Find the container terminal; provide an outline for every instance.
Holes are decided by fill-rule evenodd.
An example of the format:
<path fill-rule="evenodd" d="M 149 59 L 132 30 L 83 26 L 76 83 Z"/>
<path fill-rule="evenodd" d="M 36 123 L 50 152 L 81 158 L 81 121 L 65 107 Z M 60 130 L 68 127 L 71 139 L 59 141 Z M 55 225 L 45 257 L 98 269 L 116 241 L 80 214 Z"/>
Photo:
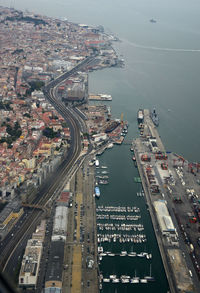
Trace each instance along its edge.
<path fill-rule="evenodd" d="M 154 229 L 161 255 L 166 274 L 169 284 L 170 292 L 199 292 L 200 282 L 200 171 L 200 163 L 191 163 L 179 155 L 170 151 L 166 151 L 155 125 L 152 120 L 150 111 L 146 109 L 140 109 L 138 112 L 138 127 L 141 135 L 133 141 L 131 149 L 134 153 L 133 160 L 138 169 L 145 196 L 148 209 L 150 213 Z"/>

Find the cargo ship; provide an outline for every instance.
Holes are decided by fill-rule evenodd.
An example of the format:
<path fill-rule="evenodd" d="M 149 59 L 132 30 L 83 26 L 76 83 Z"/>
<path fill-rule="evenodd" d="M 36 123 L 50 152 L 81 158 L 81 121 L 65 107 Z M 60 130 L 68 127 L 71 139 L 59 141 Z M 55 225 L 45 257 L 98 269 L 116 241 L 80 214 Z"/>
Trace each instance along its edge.
<path fill-rule="evenodd" d="M 155 108 L 154 108 L 150 115 L 153 122 L 155 126 L 159 126 L 159 118 L 157 113 L 156 112 Z"/>
<path fill-rule="evenodd" d="M 112 101 L 112 96 L 107 94 L 90 94 L 89 96 L 89 100 L 98 101 Z"/>
<path fill-rule="evenodd" d="M 96 186 L 95 189 L 95 195 L 98 199 L 100 196 L 100 190 L 98 186 Z"/>
<path fill-rule="evenodd" d="M 139 124 L 143 123 L 144 119 L 144 114 L 142 109 L 139 109 L 137 114 L 137 118 L 138 124 Z"/>

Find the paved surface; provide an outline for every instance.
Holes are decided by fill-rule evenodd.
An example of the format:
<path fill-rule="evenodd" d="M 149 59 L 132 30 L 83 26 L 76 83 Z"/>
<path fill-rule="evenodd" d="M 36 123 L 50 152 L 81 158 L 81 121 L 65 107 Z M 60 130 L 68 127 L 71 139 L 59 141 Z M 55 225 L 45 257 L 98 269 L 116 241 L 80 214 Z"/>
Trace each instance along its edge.
<path fill-rule="evenodd" d="M 73 206 L 69 208 L 68 225 L 68 233 L 65 248 L 63 279 L 63 292 L 81 292 L 94 293 L 98 292 L 98 275 L 97 252 L 96 225 L 96 215 L 95 198 L 93 197 L 94 187 L 94 167 L 88 167 L 88 161 L 86 161 L 73 178 L 70 184 L 70 189 L 73 193 Z M 93 268 L 88 268 L 87 262 L 88 258 L 92 259 L 94 262 Z"/>
<path fill-rule="evenodd" d="M 73 254 L 72 273 L 72 289 L 71 291 L 72 293 L 76 293 L 81 292 L 81 287 L 82 263 L 82 256 L 80 240 L 80 213 L 82 202 L 82 194 L 80 193 L 79 192 L 76 196 L 77 214 L 75 218 L 76 220 L 77 225 L 76 228 L 76 243 L 73 248 Z"/>

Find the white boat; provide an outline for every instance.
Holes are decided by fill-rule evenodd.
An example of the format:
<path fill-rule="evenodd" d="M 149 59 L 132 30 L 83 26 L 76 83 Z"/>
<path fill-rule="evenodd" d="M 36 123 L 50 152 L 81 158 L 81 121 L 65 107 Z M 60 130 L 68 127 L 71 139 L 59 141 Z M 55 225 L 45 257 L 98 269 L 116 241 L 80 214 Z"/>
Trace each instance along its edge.
<path fill-rule="evenodd" d="M 110 253 L 108 254 L 107 255 L 112 257 L 116 255 L 114 253 Z"/>
<path fill-rule="evenodd" d="M 150 272 L 149 276 L 145 276 L 144 279 L 146 279 L 148 281 L 155 281 L 155 279 L 153 276 L 152 278 L 151 265 L 150 263 Z"/>
<path fill-rule="evenodd" d="M 99 165 L 99 160 L 96 160 L 95 162 L 95 166 L 98 167 Z"/>
<path fill-rule="evenodd" d="M 142 252 L 136 255 L 139 257 L 144 257 L 149 253 L 144 252 Z"/>
<path fill-rule="evenodd" d="M 117 278 L 113 278 L 115 279 L 112 279 L 112 283 L 119 283 L 121 281 Z"/>
<path fill-rule="evenodd" d="M 115 279 L 116 277 L 116 275 L 110 275 L 109 278 L 111 279 Z"/>
<path fill-rule="evenodd" d="M 128 275 L 121 275 L 121 277 L 119 278 L 124 279 L 130 279 L 130 276 Z"/>
<path fill-rule="evenodd" d="M 127 255 L 130 257 L 134 257 L 138 254 L 135 252 L 131 252 Z"/>
<path fill-rule="evenodd" d="M 148 282 L 147 279 L 143 278 L 144 279 L 140 279 L 140 283 L 147 283 Z"/>
<path fill-rule="evenodd" d="M 130 278 L 130 283 L 134 284 L 135 283 L 139 283 L 139 278 L 132 278 L 131 280 Z"/>
<path fill-rule="evenodd" d="M 102 256 L 100 257 L 105 256 L 108 254 L 106 253 L 100 253 L 99 256 Z"/>
<path fill-rule="evenodd" d="M 98 246 L 98 252 L 103 252 L 103 247 L 102 246 Z"/>
<path fill-rule="evenodd" d="M 121 251 L 120 256 L 126 256 L 127 255 L 127 251 Z"/>
<path fill-rule="evenodd" d="M 108 278 L 103 278 L 103 282 L 108 283 L 110 282 L 110 279 Z"/>
<path fill-rule="evenodd" d="M 123 283 L 129 283 L 129 279 L 125 278 L 122 278 L 121 281 Z"/>

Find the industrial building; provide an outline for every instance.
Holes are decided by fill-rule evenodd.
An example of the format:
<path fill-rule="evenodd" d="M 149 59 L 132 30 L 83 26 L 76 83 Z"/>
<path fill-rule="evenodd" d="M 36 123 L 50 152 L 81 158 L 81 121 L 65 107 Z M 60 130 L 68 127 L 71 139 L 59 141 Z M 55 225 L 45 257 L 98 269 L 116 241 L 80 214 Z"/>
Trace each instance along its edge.
<path fill-rule="evenodd" d="M 23 258 L 20 272 L 19 277 L 19 287 L 32 288 L 36 288 L 37 281 L 40 263 L 42 253 L 44 237 L 45 237 L 46 221 L 42 220 L 40 225 L 36 228 L 36 230 L 32 235 L 32 239 L 28 240 L 27 244 Z"/>
<path fill-rule="evenodd" d="M 158 200 L 154 202 L 154 206 L 156 213 L 160 228 L 161 231 L 163 235 L 167 235 L 174 234 L 172 235 L 176 234 L 176 230 L 174 226 L 173 222 L 170 215 L 169 214 L 168 209 L 164 200 Z"/>
<path fill-rule="evenodd" d="M 68 207 L 61 205 L 60 205 L 56 207 L 55 213 L 53 226 L 52 241 L 54 241 L 62 239 L 65 241 L 66 240 L 67 224 Z"/>
<path fill-rule="evenodd" d="M 45 293 L 55 292 L 57 293 L 61 293 L 62 289 L 62 275 L 63 269 L 64 249 L 64 245 L 65 245 L 64 241 L 60 240 L 58 241 L 52 241 L 51 244 L 49 260 L 45 279 Z"/>
<path fill-rule="evenodd" d="M 38 274 L 41 256 L 42 254 L 42 241 L 40 240 L 33 239 L 29 239 L 26 247 L 24 256 L 23 257 L 22 264 L 19 276 L 19 286 L 22 287 L 32 288 L 36 288 Z"/>

